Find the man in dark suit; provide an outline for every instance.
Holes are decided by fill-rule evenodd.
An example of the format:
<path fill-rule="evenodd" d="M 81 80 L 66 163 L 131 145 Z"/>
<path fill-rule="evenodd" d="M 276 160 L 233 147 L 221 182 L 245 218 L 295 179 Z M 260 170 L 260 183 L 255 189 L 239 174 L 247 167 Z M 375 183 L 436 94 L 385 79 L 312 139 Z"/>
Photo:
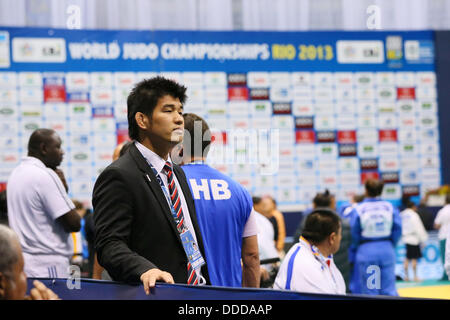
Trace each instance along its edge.
<path fill-rule="evenodd" d="M 105 268 L 114 280 L 132 283 L 142 281 L 147 294 L 156 281 L 194 284 L 209 283 L 209 277 L 205 262 L 204 246 L 197 221 L 193 199 L 183 171 L 180 167 L 172 163 L 169 154 L 173 147 L 182 141 L 184 132 L 183 105 L 186 98 L 186 88 L 171 80 L 158 77 L 137 83 L 127 99 L 128 112 L 129 136 L 135 141 L 126 154 L 106 168 L 100 175 L 95 183 L 92 200 L 96 230 L 95 246 L 97 251 L 99 263 Z"/>

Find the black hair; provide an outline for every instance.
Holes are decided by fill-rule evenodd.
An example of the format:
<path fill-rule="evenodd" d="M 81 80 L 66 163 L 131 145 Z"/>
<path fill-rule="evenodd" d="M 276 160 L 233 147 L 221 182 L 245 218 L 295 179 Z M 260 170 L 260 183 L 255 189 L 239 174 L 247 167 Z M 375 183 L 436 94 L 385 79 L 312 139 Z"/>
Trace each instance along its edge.
<path fill-rule="evenodd" d="M 199 157 L 206 157 L 211 143 L 211 133 L 209 127 L 207 123 L 204 119 L 197 115 L 193 113 L 187 113 L 183 114 L 184 120 L 185 135 L 183 153 L 185 155 L 189 155 Z M 189 134 L 189 139 L 185 136 L 187 131 Z M 200 143 L 201 147 L 201 150 L 197 147 Z M 197 132 L 199 128 L 201 132 Z M 199 133 L 202 135 L 199 138 Z"/>
<path fill-rule="evenodd" d="M 326 189 L 324 193 L 317 193 L 313 200 L 315 207 L 330 207 L 332 202 L 332 198 L 335 197 L 331 194 L 330 193 L 328 189 Z"/>
<path fill-rule="evenodd" d="M 380 181 L 382 180 L 374 179 L 368 179 L 365 183 L 365 188 L 369 197 L 376 197 L 381 195 L 384 187 L 384 182 Z"/>
<path fill-rule="evenodd" d="M 262 199 L 263 198 L 256 196 L 254 196 L 252 197 L 253 205 L 256 205 L 260 203 Z"/>
<path fill-rule="evenodd" d="M 411 202 L 410 196 L 404 195 L 403 195 L 401 200 L 403 208 L 412 208 L 416 205 L 415 204 L 412 200 Z"/>
<path fill-rule="evenodd" d="M 139 127 L 136 122 L 135 118 L 136 112 L 141 112 L 150 117 L 151 117 L 159 99 L 167 95 L 180 100 L 183 105 L 187 98 L 186 91 L 186 87 L 183 86 L 172 80 L 158 76 L 153 78 L 143 80 L 134 87 L 128 97 L 127 102 L 127 110 L 129 137 L 134 140 L 139 140 Z"/>
<path fill-rule="evenodd" d="M 28 143 L 28 154 L 31 155 L 38 155 L 42 154 L 40 149 L 41 143 L 48 143 L 49 140 L 52 135 L 56 133 L 53 129 L 41 128 L 39 128 L 34 131 L 30 136 Z"/>
<path fill-rule="evenodd" d="M 341 221 L 340 217 L 332 210 L 324 208 L 313 210 L 307 217 L 302 233 L 302 235 L 305 239 L 314 244 L 319 244 L 322 242 L 330 235 L 334 232 L 337 234 L 338 233 Z"/>

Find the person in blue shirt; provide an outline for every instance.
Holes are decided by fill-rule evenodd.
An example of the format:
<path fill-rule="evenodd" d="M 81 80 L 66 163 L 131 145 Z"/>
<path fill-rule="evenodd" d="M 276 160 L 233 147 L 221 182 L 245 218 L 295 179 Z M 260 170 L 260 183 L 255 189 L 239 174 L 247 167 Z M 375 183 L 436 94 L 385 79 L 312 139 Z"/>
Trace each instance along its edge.
<path fill-rule="evenodd" d="M 211 140 L 211 135 L 208 125 L 204 119 L 192 113 L 188 113 L 184 115 L 185 132 L 182 149 L 182 156 L 183 168 L 194 199 L 197 217 L 204 242 L 205 252 L 211 284 L 216 286 L 243 287 L 260 287 L 260 268 L 257 237 L 258 230 L 251 196 L 240 184 L 205 163 Z M 180 153 L 180 150 L 175 150 L 171 153 Z M 177 155 L 171 157 L 175 161 Z"/>
<path fill-rule="evenodd" d="M 376 179 L 368 179 L 365 183 L 365 188 L 366 192 L 364 200 L 356 206 L 352 215 L 351 228 L 351 235 L 352 241 L 351 248 L 354 253 L 354 267 L 357 268 L 358 279 L 351 278 L 352 282 L 358 281 L 358 283 L 353 283 L 352 287 L 357 289 L 352 293 L 357 293 L 375 295 L 386 295 L 397 296 L 398 294 L 395 285 L 395 266 L 396 262 L 395 247 L 402 234 L 401 218 L 397 208 L 387 201 L 383 201 L 380 197 L 384 186 L 383 182 Z"/>

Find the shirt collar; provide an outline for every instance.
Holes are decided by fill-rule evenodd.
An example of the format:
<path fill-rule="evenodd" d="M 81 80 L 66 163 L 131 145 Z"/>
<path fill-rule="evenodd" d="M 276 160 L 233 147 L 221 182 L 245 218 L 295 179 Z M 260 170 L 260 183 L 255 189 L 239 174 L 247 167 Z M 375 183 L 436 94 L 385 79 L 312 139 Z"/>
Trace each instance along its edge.
<path fill-rule="evenodd" d="M 35 157 L 29 156 L 25 156 L 22 158 L 22 162 L 29 164 L 31 164 L 42 168 L 46 168 L 45 164 L 39 159 Z"/>
<path fill-rule="evenodd" d="M 330 266 L 331 260 L 333 256 L 334 255 L 329 255 L 328 257 L 324 257 L 316 246 L 312 244 L 302 236 L 300 236 L 300 240 L 299 241 L 304 245 L 310 248 L 311 251 L 315 258 L 321 262 L 321 263 L 326 264 L 329 266 Z"/>
<path fill-rule="evenodd" d="M 157 154 L 143 145 L 137 141 L 135 141 L 135 144 L 137 148 L 148 162 L 152 165 L 159 175 L 163 169 L 166 162 L 166 161 Z M 167 161 L 173 166 L 172 162 L 169 154 Z"/>

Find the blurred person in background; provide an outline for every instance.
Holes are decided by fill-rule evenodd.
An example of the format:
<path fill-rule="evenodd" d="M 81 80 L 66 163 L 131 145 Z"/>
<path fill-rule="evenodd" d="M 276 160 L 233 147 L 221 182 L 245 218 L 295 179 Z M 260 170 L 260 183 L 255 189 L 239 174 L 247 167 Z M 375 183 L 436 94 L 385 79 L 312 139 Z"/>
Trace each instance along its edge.
<path fill-rule="evenodd" d="M 354 210 L 350 224 L 351 228 L 351 258 L 358 275 L 357 279 L 352 277 L 351 281 L 358 281 L 351 288 L 352 293 L 358 293 L 374 295 L 388 295 L 397 296 L 398 294 L 395 285 L 395 268 L 396 260 L 395 247 L 402 234 L 401 219 L 398 210 L 391 203 L 380 198 L 384 185 L 382 181 L 375 179 L 368 179 L 365 183 L 365 198 Z"/>
<path fill-rule="evenodd" d="M 7 189 L 8 218 L 10 227 L 15 231 L 19 238 L 25 261 L 25 270 L 27 275 L 33 277 L 67 278 L 69 274 L 69 262 L 73 252 L 73 243 L 69 233 L 79 231 L 81 227 L 81 217 L 76 211 L 73 203 L 67 193 L 68 189 L 64 174 L 58 167 L 62 163 L 64 153 L 61 148 L 62 140 L 54 130 L 48 129 L 37 129 L 31 134 L 28 144 L 28 154 L 12 172 L 8 180 Z"/>
<path fill-rule="evenodd" d="M 252 199 L 256 215 L 255 216 L 258 228 L 258 237 L 257 235 L 259 256 L 261 265 L 260 268 L 261 279 L 260 288 L 268 288 L 272 287 L 280 264 L 279 261 L 280 257 L 274 241 L 274 227 L 270 220 L 264 215 L 258 212 L 258 208 L 265 207 L 261 206 L 262 198 L 254 196 Z"/>
<path fill-rule="evenodd" d="M 276 247 L 278 251 L 281 258 L 283 258 L 285 254 L 284 250 L 286 234 L 286 230 L 284 216 L 277 208 L 277 204 L 275 199 L 271 197 L 268 198 L 272 201 L 271 214 L 276 220 L 278 229 L 277 236 L 275 240 L 276 242 Z"/>
<path fill-rule="evenodd" d="M 445 261 L 445 255 L 446 241 L 448 233 L 450 229 L 450 194 L 447 194 L 445 198 L 445 203 L 444 207 L 439 210 L 434 221 L 434 228 L 439 230 L 438 235 L 440 242 L 440 248 L 441 260 L 444 265 Z M 444 270 L 441 280 L 446 281 L 449 279 L 445 271 Z"/>
<path fill-rule="evenodd" d="M 420 281 L 417 275 L 417 262 L 422 256 L 421 247 L 428 238 L 428 235 L 419 216 L 416 211 L 417 209 L 416 205 L 411 201 L 409 197 L 402 197 L 402 203 L 405 209 L 400 213 L 402 225 L 402 239 L 406 246 L 406 257 L 404 263 L 405 281 L 409 281 L 409 263 L 411 263 L 413 269 L 414 281 Z"/>

